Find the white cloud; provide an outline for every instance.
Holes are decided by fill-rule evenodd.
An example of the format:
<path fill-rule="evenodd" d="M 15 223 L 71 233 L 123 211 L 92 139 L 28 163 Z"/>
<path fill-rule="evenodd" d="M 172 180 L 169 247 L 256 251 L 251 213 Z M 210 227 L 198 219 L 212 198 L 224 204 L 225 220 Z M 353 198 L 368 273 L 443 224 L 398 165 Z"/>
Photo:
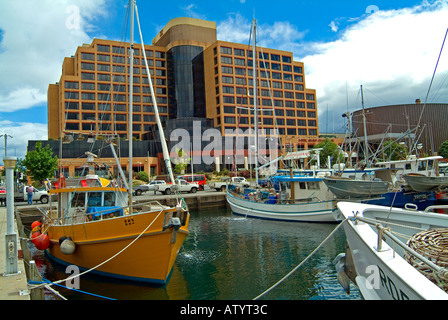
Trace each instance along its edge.
<path fill-rule="evenodd" d="M 86 31 L 93 31 L 94 27 L 89 22 L 106 14 L 102 8 L 104 0 L 60 0 L 56 1 L 48 0 L 37 1 L 33 0 L 0 1 L 0 28 L 1 32 L 0 55 L 0 104 L 1 111 L 14 111 L 45 103 L 48 84 L 59 80 L 63 58 L 72 55 L 78 46 L 92 41 Z"/>
<path fill-rule="evenodd" d="M 7 121 L 0 121 L 0 127 L 3 129 L 1 134 L 5 134 L 9 135 L 7 139 L 7 156 L 15 156 L 18 158 L 24 158 L 27 151 L 28 140 L 47 140 L 47 124 L 28 123 L 24 123 Z M 4 147 L 5 149 L 4 137 L 0 137 L 0 161 L 1 163 L 5 153 Z"/>
<path fill-rule="evenodd" d="M 307 32 L 308 31 L 299 31 L 296 26 L 286 21 L 276 21 L 273 25 L 265 24 L 258 24 L 257 29 L 257 42 L 259 46 L 279 49 L 280 50 L 292 51 L 299 46 L 298 41 L 304 38 Z M 249 39 L 251 32 L 251 22 L 239 13 L 228 14 L 227 19 L 219 23 L 217 27 L 217 35 L 218 39 L 225 41 L 241 43 L 249 43 Z"/>
<path fill-rule="evenodd" d="M 341 118 L 341 114 L 347 110 L 347 90 L 349 95 L 349 107 L 351 111 L 359 109 L 361 105 L 358 93 L 361 84 L 367 91 L 367 107 L 390 104 L 412 103 L 418 98 L 424 101 L 447 27 L 446 20 L 448 13 L 447 1 L 439 1 L 431 5 L 426 3 L 417 7 L 386 11 L 380 10 L 371 15 L 367 15 L 343 31 L 338 31 L 342 34 L 337 41 L 326 43 L 308 43 L 309 49 L 313 53 L 299 59 L 305 63 L 307 87 L 316 89 L 318 98 L 320 131 L 324 132 L 327 126 L 327 104 L 331 114 L 329 118 Z M 437 79 L 444 79 L 448 70 L 448 62 L 445 54 L 439 65 L 434 88 L 438 88 L 437 99 L 430 94 L 428 102 L 447 102 L 448 90 L 437 85 Z M 333 126 L 328 124 L 329 130 Z"/>

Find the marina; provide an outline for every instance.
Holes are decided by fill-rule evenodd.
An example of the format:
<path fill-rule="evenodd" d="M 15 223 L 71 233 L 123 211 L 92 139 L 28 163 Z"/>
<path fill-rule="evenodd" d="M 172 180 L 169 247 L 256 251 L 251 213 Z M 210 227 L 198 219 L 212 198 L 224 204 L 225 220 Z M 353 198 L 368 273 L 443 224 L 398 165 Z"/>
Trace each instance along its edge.
<path fill-rule="evenodd" d="M 199 19 L 202 15 L 173 18 L 145 45 L 142 31 L 154 26 L 154 12 L 142 1 L 141 17 L 135 0 L 128 0 L 121 39 L 107 31 L 119 21 L 114 8 L 103 9 L 115 20 L 104 26 L 104 34 L 75 41 L 59 52 L 65 55 L 59 80 L 47 86 L 47 139 L 27 136 L 28 144 L 25 158 L 7 155 L 7 139 L 14 137 L 4 133 L 4 155 L 0 176 L 0 300 L 96 300 L 149 300 L 185 303 L 180 310 L 168 307 L 170 313 L 213 316 L 213 308 L 197 307 L 193 302 L 260 301 L 263 315 L 270 300 L 295 301 L 424 300 L 448 300 L 448 140 L 446 126 L 447 104 L 428 99 L 448 33 L 447 28 L 424 102 L 421 90 L 409 82 L 407 96 L 394 96 L 393 103 L 402 100 L 405 104 L 367 107 L 362 84 L 359 90 L 361 110 L 349 112 L 349 92 L 354 94 L 353 83 L 358 82 L 374 87 L 370 76 L 357 78 L 348 72 L 345 87 L 347 109 L 336 129 L 323 131 L 322 103 L 327 101 L 327 121 L 342 113 L 338 94 L 333 94 L 330 114 L 327 93 L 344 92 L 335 88 L 310 89 L 317 64 L 305 54 L 306 64 L 297 60 L 297 52 L 267 48 L 265 15 L 258 21 L 254 13 L 251 24 L 231 22 L 250 38 L 248 44 L 232 42 L 228 35 L 221 41 L 223 22 Z M 387 17 L 382 12 L 359 18 L 363 22 Z M 348 26 L 340 29 L 341 35 L 356 29 Z M 388 82 L 385 72 L 374 81 Z M 422 44 L 429 51 L 435 44 Z M 311 70 L 311 81 L 304 81 Z M 421 78 L 419 87 L 429 79 Z"/>

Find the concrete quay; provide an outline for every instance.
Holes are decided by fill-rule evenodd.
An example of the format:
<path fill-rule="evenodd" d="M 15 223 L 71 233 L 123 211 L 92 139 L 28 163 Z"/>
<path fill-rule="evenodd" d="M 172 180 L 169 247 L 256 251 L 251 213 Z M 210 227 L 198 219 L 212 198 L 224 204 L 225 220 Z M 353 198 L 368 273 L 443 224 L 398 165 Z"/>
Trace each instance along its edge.
<path fill-rule="evenodd" d="M 30 300 L 31 298 L 28 289 L 28 284 L 27 275 L 25 269 L 25 263 L 23 258 L 21 244 L 18 239 L 18 250 L 19 254 L 18 263 L 18 274 L 9 275 L 5 275 L 6 271 L 6 242 L 5 237 L 7 230 L 7 226 L 6 207 L 0 207 L 0 300 Z M 15 224 L 15 230 L 18 235 L 17 221 Z"/>

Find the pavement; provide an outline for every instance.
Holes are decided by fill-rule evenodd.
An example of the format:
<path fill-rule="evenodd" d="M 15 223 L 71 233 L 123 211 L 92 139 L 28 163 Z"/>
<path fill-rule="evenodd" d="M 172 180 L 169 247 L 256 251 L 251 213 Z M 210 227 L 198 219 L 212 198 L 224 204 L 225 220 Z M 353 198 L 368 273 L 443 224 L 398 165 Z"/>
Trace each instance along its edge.
<path fill-rule="evenodd" d="M 5 275 L 6 271 L 6 244 L 5 237 L 7 230 L 7 226 L 6 207 L 2 206 L 0 209 L 0 300 L 30 300 L 30 295 L 28 294 L 21 295 L 20 292 L 28 292 L 26 272 L 25 271 L 25 264 L 22 258 L 18 258 L 18 274 L 9 275 Z M 20 241 L 18 239 L 18 250 L 21 251 Z M 15 222 L 15 230 L 17 233 L 17 225 Z"/>

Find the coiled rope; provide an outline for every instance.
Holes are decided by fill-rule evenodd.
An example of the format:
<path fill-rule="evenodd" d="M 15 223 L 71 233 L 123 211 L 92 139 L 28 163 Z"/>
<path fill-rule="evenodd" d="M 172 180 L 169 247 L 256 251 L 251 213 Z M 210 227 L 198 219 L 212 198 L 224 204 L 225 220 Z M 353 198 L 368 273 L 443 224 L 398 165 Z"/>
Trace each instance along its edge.
<path fill-rule="evenodd" d="M 344 222 L 348 220 L 348 218 L 346 218 L 315 248 L 305 259 L 280 280 L 268 289 L 253 299 L 253 300 L 257 300 L 265 295 L 271 291 L 280 284 L 287 279 L 305 263 L 326 243 L 343 224 Z"/>

